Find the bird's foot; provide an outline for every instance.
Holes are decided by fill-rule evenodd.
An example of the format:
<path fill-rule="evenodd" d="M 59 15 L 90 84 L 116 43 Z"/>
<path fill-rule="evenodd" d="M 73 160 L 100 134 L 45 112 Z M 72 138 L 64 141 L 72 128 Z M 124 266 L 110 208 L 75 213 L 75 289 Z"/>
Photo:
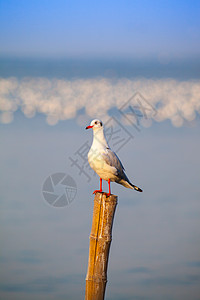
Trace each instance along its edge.
<path fill-rule="evenodd" d="M 110 193 L 103 193 L 107 196 L 105 197 L 108 197 L 112 194 Z"/>
<path fill-rule="evenodd" d="M 94 194 L 98 193 L 96 192 L 102 193 L 102 190 L 96 190 L 92 193 Z"/>

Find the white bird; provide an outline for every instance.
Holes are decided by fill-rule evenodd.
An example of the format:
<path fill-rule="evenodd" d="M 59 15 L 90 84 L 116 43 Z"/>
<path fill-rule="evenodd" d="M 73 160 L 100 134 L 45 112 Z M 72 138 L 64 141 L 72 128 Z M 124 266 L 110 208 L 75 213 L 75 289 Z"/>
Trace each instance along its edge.
<path fill-rule="evenodd" d="M 92 169 L 99 175 L 100 179 L 100 189 L 93 192 L 93 194 L 98 192 L 102 192 L 102 179 L 108 181 L 109 193 L 105 193 L 108 197 L 111 193 L 110 182 L 115 182 L 120 184 L 128 188 L 135 189 L 136 191 L 143 192 L 140 188 L 132 184 L 127 177 L 125 173 L 125 170 L 121 162 L 116 154 L 110 148 L 105 138 L 104 133 L 103 125 L 101 121 L 95 118 L 86 129 L 93 128 L 93 142 L 91 147 L 88 153 L 88 161 Z"/>

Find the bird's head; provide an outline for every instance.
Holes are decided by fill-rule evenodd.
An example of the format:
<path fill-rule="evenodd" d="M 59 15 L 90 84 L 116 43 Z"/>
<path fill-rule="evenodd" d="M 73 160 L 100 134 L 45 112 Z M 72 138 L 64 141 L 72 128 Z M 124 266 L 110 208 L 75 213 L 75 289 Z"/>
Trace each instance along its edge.
<path fill-rule="evenodd" d="M 85 128 L 86 129 L 92 128 L 93 130 L 97 130 L 101 128 L 103 128 L 103 124 L 102 121 L 98 120 L 99 119 L 95 119 L 91 121 L 90 125 Z"/>

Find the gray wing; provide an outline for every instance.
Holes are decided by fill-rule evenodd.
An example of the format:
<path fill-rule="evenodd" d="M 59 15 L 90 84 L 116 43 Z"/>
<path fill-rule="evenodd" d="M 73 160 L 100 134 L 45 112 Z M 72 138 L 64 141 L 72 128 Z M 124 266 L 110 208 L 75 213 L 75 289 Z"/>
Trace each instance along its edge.
<path fill-rule="evenodd" d="M 103 158 L 108 165 L 116 168 L 117 170 L 118 175 L 122 178 L 124 178 L 124 174 L 126 176 L 124 172 L 125 169 L 124 168 L 120 160 L 116 154 L 116 153 L 111 150 L 112 149 L 107 148 L 105 152 L 102 154 Z"/>

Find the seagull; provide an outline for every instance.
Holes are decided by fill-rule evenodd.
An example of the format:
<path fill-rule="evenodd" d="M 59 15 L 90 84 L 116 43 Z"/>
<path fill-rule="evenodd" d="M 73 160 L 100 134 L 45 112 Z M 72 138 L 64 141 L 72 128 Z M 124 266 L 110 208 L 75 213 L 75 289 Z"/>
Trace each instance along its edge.
<path fill-rule="evenodd" d="M 139 192 L 142 192 L 142 189 L 132 184 L 129 180 L 125 173 L 125 170 L 121 162 L 115 152 L 111 150 L 106 140 L 104 133 L 103 123 L 99 119 L 94 119 L 85 129 L 93 128 L 93 142 L 91 147 L 88 153 L 88 161 L 91 168 L 97 173 L 100 178 L 100 189 L 93 192 L 94 195 L 98 192 L 102 193 L 102 180 L 108 181 L 109 193 L 105 193 L 107 197 L 111 195 L 111 191 L 110 182 L 115 182 L 124 186 L 128 188 L 134 189 Z"/>

